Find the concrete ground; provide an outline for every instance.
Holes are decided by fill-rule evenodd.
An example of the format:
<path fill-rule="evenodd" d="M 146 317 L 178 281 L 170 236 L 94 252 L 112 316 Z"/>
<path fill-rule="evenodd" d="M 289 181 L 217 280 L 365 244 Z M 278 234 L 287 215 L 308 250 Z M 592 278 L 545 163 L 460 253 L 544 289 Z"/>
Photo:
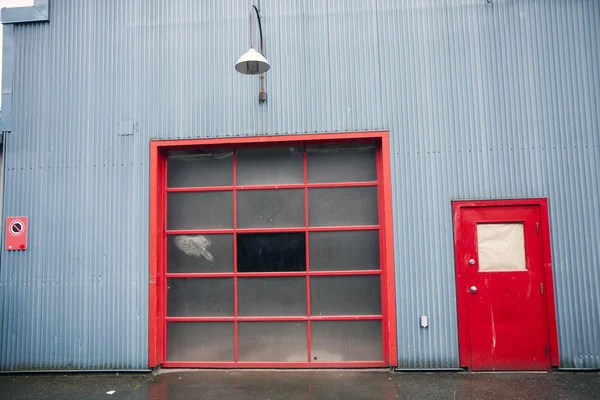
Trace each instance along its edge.
<path fill-rule="evenodd" d="M 345 371 L 172 371 L 154 376 L 147 374 L 67 374 L 0 375 L 0 399 L 51 399 L 70 400 L 104 399 L 108 400 L 125 399 L 139 400 L 236 399 L 286 400 L 305 399 L 481 399 L 489 400 L 496 399 L 600 399 L 600 372 L 558 373 L 541 374 L 537 373 L 451 373 L 447 372 L 391 373 L 387 371 Z"/>

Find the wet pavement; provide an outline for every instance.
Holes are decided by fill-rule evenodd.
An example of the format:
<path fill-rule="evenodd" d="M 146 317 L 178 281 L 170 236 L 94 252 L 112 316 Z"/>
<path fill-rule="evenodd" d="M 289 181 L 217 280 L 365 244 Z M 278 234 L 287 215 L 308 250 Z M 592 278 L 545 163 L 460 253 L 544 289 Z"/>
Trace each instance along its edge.
<path fill-rule="evenodd" d="M 444 372 L 394 373 L 381 371 L 171 371 L 153 376 L 149 374 L 67 374 L 0 375 L 0 399 L 58 399 L 65 400 L 99 399 L 114 400 L 118 399 L 145 400 L 230 399 L 292 400 L 301 399 L 487 399 L 600 399 L 600 372 L 581 372 L 575 373 L 559 372 L 546 374 L 532 373 L 454 373 Z"/>

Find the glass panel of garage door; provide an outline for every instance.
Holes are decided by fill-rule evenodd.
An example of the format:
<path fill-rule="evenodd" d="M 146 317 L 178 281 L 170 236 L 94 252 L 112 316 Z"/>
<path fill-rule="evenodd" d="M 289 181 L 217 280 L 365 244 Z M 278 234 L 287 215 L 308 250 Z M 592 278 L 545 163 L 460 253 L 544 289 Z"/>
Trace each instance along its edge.
<path fill-rule="evenodd" d="M 313 271 L 356 270 L 380 270 L 380 257 L 379 234 L 379 230 L 360 230 L 358 231 L 309 232 L 310 268 Z"/>
<path fill-rule="evenodd" d="M 216 229 L 233 228 L 233 217 L 232 213 L 233 205 L 233 195 L 231 191 L 210 191 L 206 192 L 170 192 L 167 196 L 167 230 Z"/>
<path fill-rule="evenodd" d="M 310 226 L 356 226 L 361 225 L 366 226 L 378 224 L 378 202 L 377 187 L 373 186 L 367 186 L 363 187 L 329 188 L 319 188 L 309 189 L 309 200 L 308 209 Z"/>
<path fill-rule="evenodd" d="M 270 148 L 243 148 L 237 150 L 237 185 L 241 186 L 252 185 L 279 184 L 295 184 L 303 182 L 303 151 L 301 147 L 272 147 Z"/>
<path fill-rule="evenodd" d="M 308 183 L 353 182 L 377 181 L 376 161 L 376 149 L 374 145 L 364 144 L 354 145 L 333 146 L 329 145 L 323 146 L 312 146 L 307 148 Z"/>
<path fill-rule="evenodd" d="M 207 364 L 228 361 L 234 365 L 259 366 L 264 363 L 294 363 L 294 367 L 336 362 L 343 363 L 383 361 L 383 327 L 380 254 L 379 193 L 376 146 L 368 145 L 346 145 L 310 146 L 305 154 L 303 146 L 286 146 L 235 148 L 230 152 L 201 152 L 176 154 L 168 163 L 167 207 L 166 328 L 167 362 L 202 362 Z"/>
<path fill-rule="evenodd" d="M 234 361 L 234 322 L 168 322 L 166 331 L 167 341 L 167 361 Z"/>
<path fill-rule="evenodd" d="M 170 152 L 167 162 L 167 186 L 171 188 L 194 187 L 229 186 L 232 184 L 233 170 L 233 154 L 232 150 L 206 150 L 202 151 L 174 151 Z"/>

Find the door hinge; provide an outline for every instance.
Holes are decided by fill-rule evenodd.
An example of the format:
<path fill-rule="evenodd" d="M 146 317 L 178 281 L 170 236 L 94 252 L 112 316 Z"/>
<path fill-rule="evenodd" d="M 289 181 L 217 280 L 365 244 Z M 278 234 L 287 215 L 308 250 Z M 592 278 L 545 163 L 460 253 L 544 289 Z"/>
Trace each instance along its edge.
<path fill-rule="evenodd" d="M 543 283 L 540 283 L 540 293 L 542 293 L 543 295 L 544 291 Z"/>
<path fill-rule="evenodd" d="M 539 223 L 536 222 L 536 233 L 539 233 Z"/>

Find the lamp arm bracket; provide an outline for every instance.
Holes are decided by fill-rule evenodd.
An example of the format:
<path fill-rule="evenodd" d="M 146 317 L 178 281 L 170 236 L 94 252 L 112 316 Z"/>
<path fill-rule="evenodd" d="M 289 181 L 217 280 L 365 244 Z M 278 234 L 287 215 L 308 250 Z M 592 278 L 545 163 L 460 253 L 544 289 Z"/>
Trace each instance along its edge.
<path fill-rule="evenodd" d="M 252 5 L 253 10 L 257 13 L 256 14 L 258 22 L 260 39 L 260 51 L 263 56 L 264 56 L 263 37 L 261 18 L 261 17 L 260 13 L 258 9 L 255 5 Z M 251 27 L 252 25 L 252 14 L 251 16 Z"/>

